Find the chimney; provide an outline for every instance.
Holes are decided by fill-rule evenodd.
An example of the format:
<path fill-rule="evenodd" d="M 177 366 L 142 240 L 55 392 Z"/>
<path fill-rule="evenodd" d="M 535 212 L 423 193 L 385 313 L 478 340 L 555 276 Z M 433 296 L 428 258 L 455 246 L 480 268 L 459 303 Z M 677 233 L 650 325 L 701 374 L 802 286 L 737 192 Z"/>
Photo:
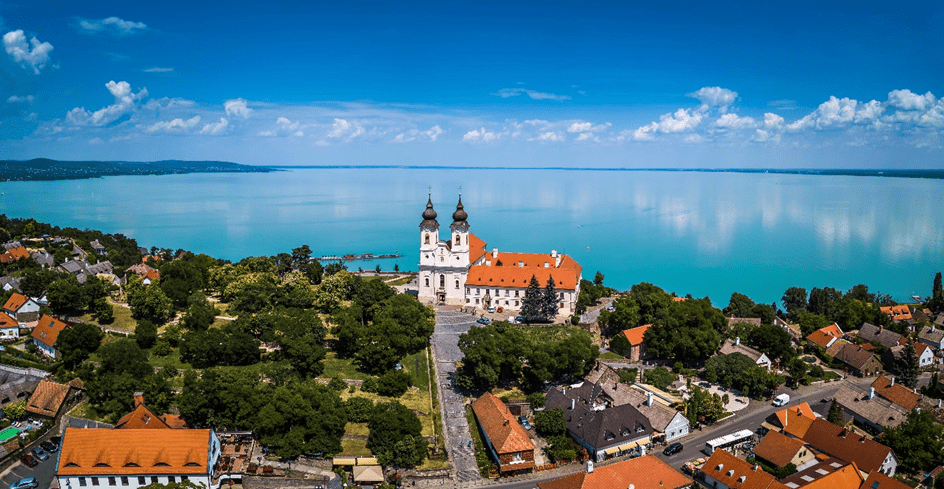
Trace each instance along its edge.
<path fill-rule="evenodd" d="M 894 386 L 895 382 L 895 378 L 893 375 L 890 380 L 890 386 Z"/>
<path fill-rule="evenodd" d="M 133 394 L 134 404 L 135 407 L 141 404 L 144 404 L 144 393 L 142 392 L 136 392 Z"/>
<path fill-rule="evenodd" d="M 557 252 L 556 250 L 552 250 L 551 253 L 551 257 L 553 258 L 557 256 Z"/>
<path fill-rule="evenodd" d="M 493 248 L 492 253 L 492 257 L 497 259 L 498 257 L 498 248 Z"/>
<path fill-rule="evenodd" d="M 844 439 L 845 439 L 848 432 L 849 431 L 845 428 L 844 427 L 840 434 L 840 437 Z"/>
<path fill-rule="evenodd" d="M 562 260 L 562 255 L 558 255 L 560 254 L 556 255 L 555 268 L 559 268 Z"/>
<path fill-rule="evenodd" d="M 593 473 L 593 462 L 592 460 L 588 460 L 587 462 L 586 469 L 587 473 Z"/>
<path fill-rule="evenodd" d="M 736 336 L 734 344 L 737 345 L 741 344 L 740 343 L 740 339 L 741 338 L 737 337 Z"/>
<path fill-rule="evenodd" d="M 753 469 L 754 473 L 755 472 L 758 470 L 759 466 L 758 464 L 754 464 Z"/>
<path fill-rule="evenodd" d="M 504 426 L 508 426 L 510 423 L 508 419 L 505 419 L 503 423 Z"/>
<path fill-rule="evenodd" d="M 653 396 L 651 392 L 647 392 L 647 396 L 646 405 L 650 407 L 652 406 L 653 400 Z"/>
<path fill-rule="evenodd" d="M 575 407 L 575 399 L 572 399 L 570 410 L 573 411 Z"/>
<path fill-rule="evenodd" d="M 870 387 L 870 389 L 868 397 L 869 400 L 873 399 L 875 395 L 875 391 L 874 387 Z"/>

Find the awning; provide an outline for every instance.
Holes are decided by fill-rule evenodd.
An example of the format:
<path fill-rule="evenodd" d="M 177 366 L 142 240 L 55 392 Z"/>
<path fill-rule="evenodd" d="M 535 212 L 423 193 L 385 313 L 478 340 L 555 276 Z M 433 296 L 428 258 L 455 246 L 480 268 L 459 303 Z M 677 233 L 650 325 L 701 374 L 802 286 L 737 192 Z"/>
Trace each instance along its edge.
<path fill-rule="evenodd" d="M 376 457 L 360 457 L 356 459 L 356 461 L 358 466 L 363 466 L 380 465 Z"/>
<path fill-rule="evenodd" d="M 620 451 L 627 451 L 636 448 L 640 445 L 640 441 L 633 441 L 635 442 L 631 442 L 621 445 L 618 447 Z"/>
<path fill-rule="evenodd" d="M 619 451 L 619 447 L 614 447 L 604 450 L 604 453 L 607 455 L 611 455 L 616 453 Z"/>
<path fill-rule="evenodd" d="M 765 428 L 770 431 L 780 431 L 781 428 L 766 421 L 765 421 L 761 423 L 761 427 Z"/>
<path fill-rule="evenodd" d="M 356 465 L 356 459 L 353 457 L 335 457 L 333 460 L 333 466 L 352 466 Z"/>

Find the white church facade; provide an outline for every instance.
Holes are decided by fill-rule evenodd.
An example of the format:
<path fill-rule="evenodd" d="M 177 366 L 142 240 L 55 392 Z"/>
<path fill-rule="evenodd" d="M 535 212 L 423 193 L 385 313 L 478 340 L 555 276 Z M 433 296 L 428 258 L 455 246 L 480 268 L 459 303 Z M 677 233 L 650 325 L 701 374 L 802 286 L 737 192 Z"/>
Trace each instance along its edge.
<path fill-rule="evenodd" d="M 499 252 L 497 248 L 487 251 L 486 242 L 469 232 L 470 225 L 460 197 L 447 235 L 441 237 L 439 224 L 430 196 L 420 226 L 420 258 L 418 282 L 418 299 L 424 303 L 442 303 L 486 309 L 493 306 L 515 311 L 519 310 L 531 278 L 535 277 L 543 290 L 549 278 L 553 278 L 558 299 L 559 315 L 572 315 L 575 311 L 581 278 L 581 266 L 570 257 L 553 250 L 549 253 L 523 253 Z"/>

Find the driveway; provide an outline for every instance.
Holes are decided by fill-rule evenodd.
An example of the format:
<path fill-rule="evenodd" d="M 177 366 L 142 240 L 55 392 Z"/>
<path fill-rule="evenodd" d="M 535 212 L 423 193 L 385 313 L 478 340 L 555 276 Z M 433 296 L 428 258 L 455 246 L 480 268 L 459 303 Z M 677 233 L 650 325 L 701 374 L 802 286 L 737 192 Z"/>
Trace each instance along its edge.
<path fill-rule="evenodd" d="M 36 467 L 30 468 L 18 461 L 0 475 L 0 483 L 4 487 L 8 487 L 12 484 L 23 478 L 35 477 L 37 481 L 39 489 L 45 489 L 49 487 L 55 476 L 59 452 L 55 453 L 50 453 L 48 459 L 39 463 Z"/>
<path fill-rule="evenodd" d="M 463 353 L 458 347 L 459 336 L 468 331 L 475 325 L 475 316 L 460 312 L 456 307 L 442 306 L 436 308 L 436 325 L 431 341 L 435 362 L 436 377 L 444 427 L 444 434 L 446 449 L 454 464 L 459 482 L 468 482 L 477 481 L 481 478 L 474 455 L 474 448 L 470 446 L 471 434 L 465 414 L 464 397 L 454 385 L 455 363 L 463 359 Z"/>

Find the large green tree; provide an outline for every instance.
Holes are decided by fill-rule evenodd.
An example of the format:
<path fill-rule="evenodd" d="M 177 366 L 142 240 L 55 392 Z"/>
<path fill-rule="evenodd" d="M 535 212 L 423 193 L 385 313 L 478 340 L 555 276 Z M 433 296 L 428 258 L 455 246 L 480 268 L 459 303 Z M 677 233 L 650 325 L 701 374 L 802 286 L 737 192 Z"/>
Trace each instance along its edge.
<path fill-rule="evenodd" d="M 793 286 L 787 289 L 782 296 L 781 301 L 788 316 L 792 320 L 796 320 L 800 312 L 806 310 L 808 306 L 807 292 L 805 288 Z"/>
<path fill-rule="evenodd" d="M 916 473 L 927 472 L 940 464 L 942 450 L 944 450 L 944 427 L 936 423 L 933 414 L 929 411 L 912 410 L 908 415 L 907 420 L 896 427 L 888 428 L 882 434 L 882 443 L 892 449 L 900 462 L 902 468 L 909 472 Z"/>
<path fill-rule="evenodd" d="M 601 311 L 598 321 L 603 331 L 604 335 L 612 337 L 611 343 L 617 339 L 622 331 L 635 327 L 639 324 L 640 315 L 638 303 L 632 299 L 632 296 L 619 296 L 612 304 L 614 311 L 604 310 Z"/>
<path fill-rule="evenodd" d="M 556 436 L 566 434 L 567 428 L 567 424 L 564 410 L 561 408 L 554 408 L 546 410 L 534 412 L 534 416 L 535 426 L 539 435 L 545 437 Z"/>
<path fill-rule="evenodd" d="M 378 458 L 381 464 L 408 467 L 421 464 L 426 455 L 426 442 L 421 433 L 422 426 L 416 414 L 412 411 L 397 401 L 376 404 L 368 425 L 369 430 L 367 446 Z"/>
<path fill-rule="evenodd" d="M 97 327 L 91 324 L 82 322 L 61 331 L 57 339 L 57 345 L 63 361 L 67 369 L 74 370 L 93 353 L 97 351 L 105 334 Z"/>
<path fill-rule="evenodd" d="M 934 279 L 931 296 L 927 303 L 928 308 L 934 313 L 944 312 L 944 286 L 942 286 L 942 276 L 941 272 L 937 272 Z"/>
<path fill-rule="evenodd" d="M 188 304 L 189 297 L 196 291 L 200 291 L 204 288 L 203 275 L 199 269 L 190 261 L 180 260 L 172 260 L 163 264 L 160 269 L 160 277 L 159 286 L 164 293 L 173 303 L 176 308 L 181 309 L 185 308 Z"/>
<path fill-rule="evenodd" d="M 532 275 L 528 286 L 522 299 L 522 304 L 520 313 L 526 323 L 530 323 L 543 320 L 542 307 L 543 294 L 536 276 Z"/>
<path fill-rule="evenodd" d="M 553 277 L 549 276 L 548 280 L 544 289 L 541 304 L 541 317 L 545 320 L 551 320 L 556 317 L 559 310 L 558 306 L 559 302 L 558 294 L 555 290 L 555 283 Z"/>
<path fill-rule="evenodd" d="M 900 382 L 904 385 L 912 389 L 916 387 L 919 373 L 919 362 L 916 351 L 913 344 L 909 343 L 905 345 L 900 354 L 894 361 L 894 366 Z"/>

